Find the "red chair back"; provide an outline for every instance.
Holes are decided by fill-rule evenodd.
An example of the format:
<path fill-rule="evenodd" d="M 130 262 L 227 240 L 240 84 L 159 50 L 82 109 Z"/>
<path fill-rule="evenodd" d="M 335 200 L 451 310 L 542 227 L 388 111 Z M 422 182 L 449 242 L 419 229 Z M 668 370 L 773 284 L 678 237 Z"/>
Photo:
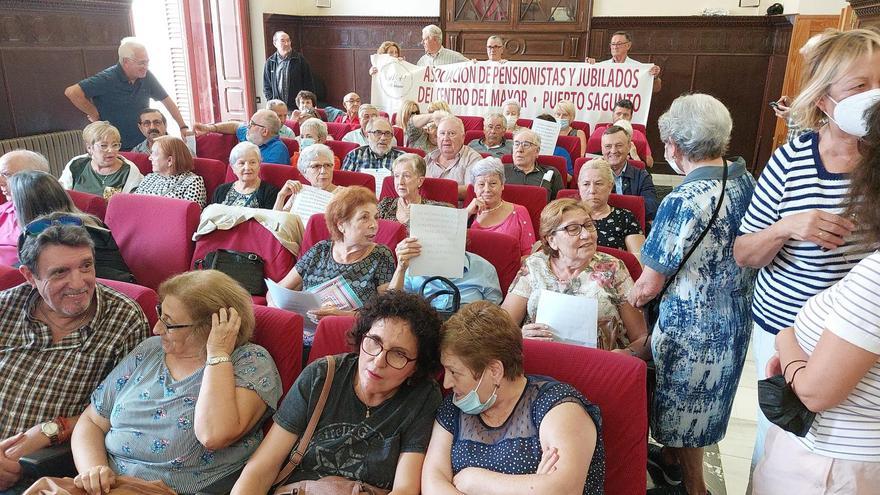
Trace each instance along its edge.
<path fill-rule="evenodd" d="M 502 199 L 511 203 L 518 204 L 526 208 L 532 221 L 532 225 L 537 237 L 537 232 L 540 225 L 540 216 L 543 209 L 547 204 L 547 189 L 539 186 L 521 185 L 505 184 L 502 193 Z M 469 205 L 475 196 L 473 186 L 469 184 L 463 205 Z"/>
<path fill-rule="evenodd" d="M 104 221 L 106 214 L 107 204 L 103 197 L 73 190 L 66 190 L 67 193 L 78 209 L 84 212 L 95 216 Z"/>
<path fill-rule="evenodd" d="M 521 251 L 518 239 L 506 234 L 482 230 L 469 229 L 467 233 L 468 238 L 467 250 L 486 259 L 494 266 L 498 277 L 502 295 L 506 295 L 521 265 Z"/>
<path fill-rule="evenodd" d="M 517 126 L 521 127 L 528 128 L 530 129 L 533 123 L 532 119 L 519 118 L 521 119 L 517 119 L 517 123 L 516 121 Z"/>
<path fill-rule="evenodd" d="M 260 170 L 260 178 L 280 189 L 284 185 L 287 180 L 301 180 L 300 175 L 295 166 L 267 163 L 261 163 Z M 231 166 L 226 167 L 226 182 L 232 182 L 238 180 Z"/>
<path fill-rule="evenodd" d="M 347 339 L 347 335 L 350 329 L 355 325 L 356 318 L 348 316 L 329 316 L 321 319 L 317 327 L 312 347 L 308 356 L 308 364 L 327 355 L 332 355 L 350 352 L 353 350 L 349 344 Z"/>
<path fill-rule="evenodd" d="M 612 206 L 628 210 L 633 213 L 643 232 L 645 232 L 646 224 L 646 214 L 644 198 L 642 196 L 632 195 L 621 195 L 613 193 L 609 195 L 608 203 Z"/>
<path fill-rule="evenodd" d="M 149 159 L 149 155 L 145 153 L 131 152 L 121 152 L 118 154 L 134 163 L 142 175 L 146 176 L 148 174 L 153 172 L 152 168 L 152 164 Z"/>
<path fill-rule="evenodd" d="M 461 119 L 464 125 L 465 131 L 472 130 L 483 130 L 484 125 L 484 121 L 483 117 L 477 116 L 458 116 L 459 119 Z"/>
<path fill-rule="evenodd" d="M 310 217 L 305 229 L 300 250 L 300 256 L 307 252 L 310 248 L 320 241 L 330 239 L 330 234 L 324 214 L 315 214 Z M 387 246 L 394 255 L 398 243 L 408 236 L 404 225 L 397 222 L 380 219 L 375 242 Z"/>
<path fill-rule="evenodd" d="M 643 491 L 646 483 L 647 425 L 646 367 L 644 362 L 632 357 L 591 348 L 552 342 L 524 339 L 523 344 L 525 373 L 529 374 L 549 376 L 573 386 L 601 409 L 602 435 L 606 453 L 605 494 L 635 494 Z"/>
<path fill-rule="evenodd" d="M 18 269 L 5 265 L 0 265 L 0 291 L 6 290 L 10 288 L 15 287 L 25 282 L 25 278 Z"/>
<path fill-rule="evenodd" d="M 340 140 L 348 133 L 351 128 L 349 124 L 345 123 L 331 122 L 326 122 L 328 133 L 334 140 Z M 324 143 L 329 145 L 329 139 L 328 143 Z"/>
<path fill-rule="evenodd" d="M 646 135 L 646 126 L 642 124 L 633 123 L 631 122 L 632 127 L 634 131 L 639 131 L 643 134 Z M 599 123 L 598 125 L 597 123 L 597 128 L 601 127 L 606 128 L 613 124 L 611 123 Z"/>
<path fill-rule="evenodd" d="M 406 153 L 414 153 L 424 158 L 426 155 L 425 151 L 419 148 L 415 148 L 400 146 L 396 146 L 395 148 L 405 152 Z"/>
<path fill-rule="evenodd" d="M 367 188 L 371 191 L 375 191 L 375 177 L 369 174 L 359 172 L 340 170 L 335 170 L 333 174 L 333 183 L 338 186 L 361 186 Z"/>
<path fill-rule="evenodd" d="M 642 267 L 638 259 L 630 252 L 614 248 L 601 246 L 597 246 L 597 251 L 610 255 L 624 262 L 630 275 L 634 281 L 638 279 L 642 273 Z"/>
<path fill-rule="evenodd" d="M 394 136 L 398 145 L 400 145 L 404 144 L 404 133 L 403 129 L 399 127 L 394 126 L 392 127 Z"/>
<path fill-rule="evenodd" d="M 435 178 L 428 178 L 426 177 L 420 190 L 420 195 L 427 199 L 445 202 L 450 204 L 456 206 L 458 202 L 458 184 L 454 180 Z M 395 190 L 393 176 L 387 176 L 383 181 L 380 198 L 391 197 L 397 197 L 397 193 Z"/>
<path fill-rule="evenodd" d="M 282 142 L 287 148 L 290 156 L 294 156 L 294 154 L 299 152 L 299 143 L 295 139 L 283 137 L 279 137 Z"/>
<path fill-rule="evenodd" d="M 111 199 L 107 207 L 106 223 L 112 232 L 123 258 L 137 280 L 142 284 L 155 290 L 165 279 L 189 269 L 194 247 L 192 237 L 199 223 L 201 209 L 197 203 L 189 201 L 158 196 L 150 196 L 131 194 L 116 194 Z"/>
<path fill-rule="evenodd" d="M 153 289 L 139 285 L 120 281 L 98 278 L 99 282 L 129 297 L 139 304 L 151 328 L 153 328 L 158 320 L 158 315 L 156 311 L 156 306 L 159 302 L 158 295 Z"/>
<path fill-rule="evenodd" d="M 482 130 L 466 130 L 464 140 L 464 145 L 468 145 L 472 141 L 476 139 L 483 139 L 485 136 L 485 132 Z"/>
<path fill-rule="evenodd" d="M 601 154 L 601 137 L 608 125 L 599 124 L 588 137 L 586 153 Z"/>
<path fill-rule="evenodd" d="M 217 187 L 226 181 L 226 176 L 228 167 L 225 162 L 213 159 L 196 157 L 193 161 L 193 172 L 203 178 L 207 195 L 208 202 L 210 202 Z"/>
<path fill-rule="evenodd" d="M 276 308 L 271 308 L 255 304 L 254 309 L 256 323 L 254 333 L 251 341 L 265 348 L 272 357 L 281 377 L 283 398 L 298 376 L 302 368 L 303 326 L 303 318 L 296 313 Z"/>
<path fill-rule="evenodd" d="M 580 121 L 571 121 L 570 126 L 574 129 L 580 130 L 584 132 L 586 136 L 590 136 L 590 127 L 589 123 Z M 575 137 L 577 136 L 572 136 Z"/>
<path fill-rule="evenodd" d="M 562 148 L 566 150 L 569 154 L 572 160 L 580 157 L 583 155 L 580 144 L 580 139 L 576 136 L 558 136 L 557 142 L 557 146 Z"/>
<path fill-rule="evenodd" d="M 327 114 L 325 110 L 321 108 L 316 107 L 315 110 L 319 116 L 320 119 L 326 123 L 327 119 Z"/>
<path fill-rule="evenodd" d="M 579 201 L 581 200 L 578 189 L 561 189 L 557 195 L 557 199 L 570 198 Z"/>
<path fill-rule="evenodd" d="M 217 230 L 199 238 L 195 245 L 191 266 L 195 269 L 196 260 L 202 259 L 210 252 L 219 249 L 229 249 L 246 252 L 253 252 L 264 259 L 264 276 L 273 280 L 281 280 L 295 264 L 295 255 L 285 248 L 275 237 L 272 233 L 255 220 L 248 220 L 228 230 Z"/>
<path fill-rule="evenodd" d="M 339 158 L 340 162 L 342 162 L 347 154 L 351 151 L 359 147 L 358 143 L 352 143 L 343 141 L 335 140 L 327 140 L 324 144 L 328 146 L 333 152 L 335 156 Z"/>
<path fill-rule="evenodd" d="M 299 123 L 298 121 L 290 119 L 288 119 L 284 121 L 284 125 L 285 125 L 292 130 L 295 136 L 298 136 L 300 132 Z"/>
<path fill-rule="evenodd" d="M 228 163 L 230 154 L 233 147 L 239 143 L 238 138 L 233 134 L 208 133 L 196 137 L 196 156 L 203 158 L 211 158 L 220 161 L 224 163 Z"/>

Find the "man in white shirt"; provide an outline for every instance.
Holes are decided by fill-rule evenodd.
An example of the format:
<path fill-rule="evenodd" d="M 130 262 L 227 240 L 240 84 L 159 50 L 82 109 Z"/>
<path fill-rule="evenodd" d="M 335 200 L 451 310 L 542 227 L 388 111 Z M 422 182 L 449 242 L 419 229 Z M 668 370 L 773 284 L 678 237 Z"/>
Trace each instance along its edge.
<path fill-rule="evenodd" d="M 422 29 L 422 40 L 425 51 L 425 55 L 420 58 L 417 63 L 418 66 L 437 66 L 469 61 L 462 53 L 442 47 L 442 30 L 437 26 L 432 24 Z"/>
<path fill-rule="evenodd" d="M 438 148 L 433 151 L 426 156 L 427 172 L 425 177 L 436 178 L 442 178 L 454 180 L 459 184 L 459 199 L 464 198 L 467 186 L 470 182 L 470 167 L 482 158 L 478 152 L 469 147 L 464 145 L 464 136 L 465 132 L 463 123 L 458 117 L 448 116 L 439 121 L 437 128 L 437 138 Z"/>
<path fill-rule="evenodd" d="M 611 58 L 598 63 L 599 65 L 618 64 L 627 64 L 640 63 L 628 57 L 628 53 L 632 46 L 632 37 L 627 31 L 616 31 L 612 36 L 610 44 L 611 54 Z M 653 87 L 653 92 L 659 92 L 663 83 L 659 77 L 660 67 L 654 64 L 649 73 L 654 76 Z M 591 64 L 597 63 L 595 59 L 587 57 L 584 62 Z"/>

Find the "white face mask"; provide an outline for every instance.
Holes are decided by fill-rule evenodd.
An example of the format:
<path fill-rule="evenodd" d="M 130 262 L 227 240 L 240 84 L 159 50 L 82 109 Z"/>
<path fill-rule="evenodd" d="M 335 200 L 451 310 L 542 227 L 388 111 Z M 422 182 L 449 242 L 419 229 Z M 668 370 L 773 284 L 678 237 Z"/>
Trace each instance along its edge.
<path fill-rule="evenodd" d="M 514 127 L 518 119 L 516 116 L 512 115 L 508 115 L 506 116 L 505 117 L 506 123 L 508 128 Z"/>
<path fill-rule="evenodd" d="M 828 98 L 836 104 L 833 112 L 833 116 L 827 115 L 840 129 L 846 133 L 860 138 L 865 136 L 868 132 L 868 127 L 867 118 L 865 114 L 867 110 L 880 100 L 880 89 L 873 89 L 868 91 L 849 96 L 838 102 L 828 95 Z"/>
<path fill-rule="evenodd" d="M 669 165 L 673 170 L 675 172 L 680 175 L 686 175 L 684 171 L 680 168 L 673 158 L 664 149 L 664 155 L 665 159 Z"/>

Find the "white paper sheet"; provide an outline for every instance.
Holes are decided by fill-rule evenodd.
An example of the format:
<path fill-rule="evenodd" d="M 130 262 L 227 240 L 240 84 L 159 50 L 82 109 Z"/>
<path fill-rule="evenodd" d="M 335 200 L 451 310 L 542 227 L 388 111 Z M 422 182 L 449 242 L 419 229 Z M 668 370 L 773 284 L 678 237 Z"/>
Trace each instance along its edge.
<path fill-rule="evenodd" d="M 310 217 L 315 214 L 321 213 L 325 213 L 327 205 L 331 200 L 334 194 L 309 185 L 304 185 L 300 192 L 293 197 L 290 212 L 299 216 L 302 221 L 303 225 L 307 224 Z"/>
<path fill-rule="evenodd" d="M 308 316 L 308 311 L 317 309 L 321 306 L 322 302 L 319 296 L 315 293 L 304 291 L 295 291 L 281 286 L 266 277 L 265 282 L 274 307 L 295 312 L 303 317 L 304 325 L 306 331 L 313 333 L 317 323 Z"/>
<path fill-rule="evenodd" d="M 388 169 L 382 168 L 377 169 L 367 168 L 362 168 L 357 171 L 359 172 L 369 174 L 374 176 L 375 180 L 375 189 L 376 197 L 379 198 L 381 194 L 383 182 L 385 178 L 392 175 L 392 171 Z"/>
<path fill-rule="evenodd" d="M 539 298 L 535 321 L 549 326 L 553 329 L 557 339 L 564 342 L 596 348 L 598 339 L 597 329 L 598 315 L 598 299 L 571 295 L 542 289 Z"/>
<path fill-rule="evenodd" d="M 417 238 L 421 246 L 421 254 L 410 261 L 409 274 L 413 276 L 443 276 L 449 278 L 462 278 L 465 259 L 465 247 L 467 212 L 465 209 L 420 204 L 410 206 L 410 236 Z"/>
<path fill-rule="evenodd" d="M 539 119 L 534 119 L 532 125 L 532 130 L 539 135 L 541 140 L 540 155 L 553 155 L 559 135 L 560 125 L 558 122 L 552 122 Z"/>
<path fill-rule="evenodd" d="M 196 138 L 195 134 L 190 134 L 184 138 L 186 145 L 189 149 L 191 153 L 195 158 L 196 154 Z"/>

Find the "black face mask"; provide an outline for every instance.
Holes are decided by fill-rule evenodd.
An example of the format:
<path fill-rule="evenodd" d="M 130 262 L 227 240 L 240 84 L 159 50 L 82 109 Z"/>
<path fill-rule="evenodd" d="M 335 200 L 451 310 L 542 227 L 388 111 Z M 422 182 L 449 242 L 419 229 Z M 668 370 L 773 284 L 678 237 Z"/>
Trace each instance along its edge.
<path fill-rule="evenodd" d="M 810 429 L 815 417 L 815 413 L 809 410 L 802 402 L 785 379 L 784 375 L 777 375 L 766 379 L 758 381 L 758 397 L 760 409 L 769 421 L 783 429 L 800 437 L 804 437 Z"/>

